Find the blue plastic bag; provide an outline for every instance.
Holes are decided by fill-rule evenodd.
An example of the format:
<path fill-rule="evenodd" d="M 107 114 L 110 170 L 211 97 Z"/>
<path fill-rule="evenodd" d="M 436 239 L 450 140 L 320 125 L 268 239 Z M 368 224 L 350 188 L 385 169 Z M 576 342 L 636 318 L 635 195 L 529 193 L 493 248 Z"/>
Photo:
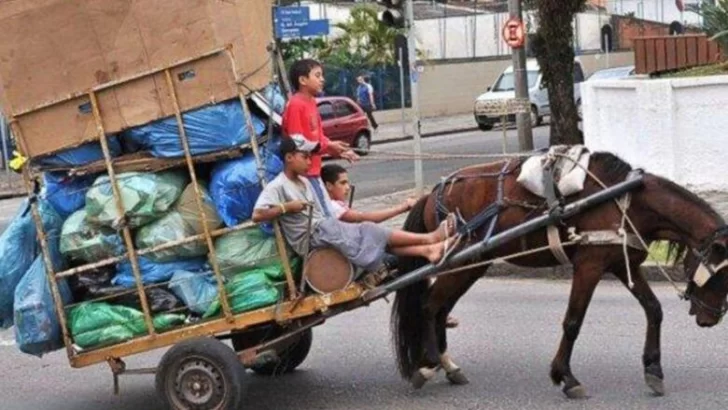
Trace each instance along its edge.
<path fill-rule="evenodd" d="M 45 353 L 61 348 L 63 344 L 60 327 L 42 254 L 39 254 L 33 263 L 17 285 L 14 296 L 14 313 L 16 342 L 22 352 L 40 357 Z M 59 238 L 62 220 L 58 218 L 47 227 L 48 249 L 54 272 L 60 271 L 66 267 L 59 249 Z M 58 284 L 59 292 L 64 305 L 72 302 L 71 292 L 66 280 L 59 280 Z"/>
<path fill-rule="evenodd" d="M 68 177 L 66 173 L 62 172 L 46 172 L 43 177 L 44 181 L 44 190 L 42 195 L 64 219 L 85 206 L 86 198 L 86 193 L 92 185 L 97 175 L 91 175 L 76 177 Z"/>
<path fill-rule="evenodd" d="M 0 327 L 7 328 L 13 325 L 13 309 L 15 289 L 23 276 L 28 270 L 40 252 L 37 240 L 36 229 L 29 203 L 26 199 L 21 205 L 15 217 L 0 237 Z M 44 201 L 39 201 L 39 210 L 46 230 L 62 222 L 56 212 Z"/>
<path fill-rule="evenodd" d="M 219 214 L 225 224 L 229 227 L 237 225 L 251 218 L 255 203 L 262 190 L 256 168 L 255 158 L 252 152 L 241 158 L 221 163 L 213 168 L 210 186 L 210 192 Z M 269 181 L 277 176 L 283 170 L 283 164 L 278 156 L 269 154 L 267 150 L 261 150 L 262 159 L 265 165 L 265 177 Z M 273 232 L 269 224 L 267 229 L 267 233 Z"/>
<path fill-rule="evenodd" d="M 169 281 L 174 273 L 181 270 L 196 272 L 201 271 L 205 269 L 206 260 L 204 257 L 180 261 L 161 263 L 155 262 L 145 257 L 138 257 L 139 266 L 143 284 L 156 283 Z M 131 261 L 127 260 L 117 265 L 117 273 L 112 280 L 112 285 L 117 286 L 128 288 L 136 287 Z"/>
<path fill-rule="evenodd" d="M 262 93 L 268 103 L 273 109 L 277 113 L 282 115 L 284 111 L 286 103 L 285 97 L 281 91 L 279 84 L 275 83 L 271 83 L 264 89 Z"/>
<path fill-rule="evenodd" d="M 214 276 L 208 272 L 202 272 L 198 273 L 186 271 L 178 271 L 173 274 L 169 288 L 191 311 L 200 314 L 204 314 L 218 295 L 217 282 Z"/>
<path fill-rule="evenodd" d="M 71 167 L 84 165 L 96 161 L 104 159 L 104 157 L 100 142 L 90 142 L 76 147 L 36 159 L 38 165 L 50 167 Z M 110 156 L 115 157 L 121 155 L 122 151 L 121 145 L 116 136 L 108 137 Z"/>
<path fill-rule="evenodd" d="M 239 99 L 234 99 L 226 102 L 197 109 L 183 114 L 183 121 L 191 153 L 195 155 L 228 149 L 250 142 L 251 138 L 249 134 L 241 104 Z M 125 139 L 130 139 L 145 149 L 150 150 L 155 157 L 183 157 L 184 153 L 180 139 L 177 121 L 175 117 L 171 117 L 128 130 L 124 134 Z M 254 125 L 256 135 L 260 135 L 265 128 L 265 123 L 253 114 L 252 121 Z"/>

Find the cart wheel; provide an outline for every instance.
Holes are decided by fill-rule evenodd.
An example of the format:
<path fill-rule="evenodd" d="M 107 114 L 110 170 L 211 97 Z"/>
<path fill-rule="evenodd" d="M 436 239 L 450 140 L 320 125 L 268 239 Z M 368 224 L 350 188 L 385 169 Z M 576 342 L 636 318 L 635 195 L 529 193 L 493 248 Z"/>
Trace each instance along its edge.
<path fill-rule="evenodd" d="M 212 338 L 198 338 L 179 343 L 168 350 L 161 360 L 156 375 L 156 390 L 167 408 L 178 410 L 235 410 L 241 408 L 243 396 L 243 387 L 244 369 L 234 351 L 222 342 Z"/>

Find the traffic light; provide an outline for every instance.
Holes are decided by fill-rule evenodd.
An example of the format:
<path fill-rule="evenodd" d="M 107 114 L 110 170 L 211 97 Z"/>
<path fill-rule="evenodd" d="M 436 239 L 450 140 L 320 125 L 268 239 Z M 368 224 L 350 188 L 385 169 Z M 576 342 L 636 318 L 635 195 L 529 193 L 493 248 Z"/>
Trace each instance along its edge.
<path fill-rule="evenodd" d="M 407 0 L 377 0 L 377 3 L 387 8 L 387 10 L 379 13 L 379 21 L 386 26 L 397 28 L 404 28 L 405 24 L 404 10 L 404 2 Z"/>

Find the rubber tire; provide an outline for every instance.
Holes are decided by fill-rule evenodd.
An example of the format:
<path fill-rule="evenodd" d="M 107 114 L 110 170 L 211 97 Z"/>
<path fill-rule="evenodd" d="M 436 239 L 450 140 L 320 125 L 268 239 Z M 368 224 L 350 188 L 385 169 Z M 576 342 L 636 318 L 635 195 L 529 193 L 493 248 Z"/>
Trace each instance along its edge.
<path fill-rule="evenodd" d="M 355 137 L 354 142 L 354 150 L 357 154 L 361 156 L 365 156 L 368 155 L 369 151 L 371 148 L 371 137 L 365 132 L 361 132 Z M 366 150 L 360 150 L 358 149 L 359 145 L 359 140 L 363 138 L 366 140 L 367 148 Z"/>
<path fill-rule="evenodd" d="M 494 127 L 495 126 L 491 123 L 486 124 L 478 123 L 478 128 L 482 131 L 489 131 L 493 129 Z"/>
<path fill-rule="evenodd" d="M 197 338 L 178 343 L 169 349 L 161 359 L 155 378 L 155 388 L 165 407 L 171 409 L 178 409 L 168 395 L 168 384 L 172 381 L 168 378 L 174 378 L 179 366 L 187 359 L 197 357 L 215 366 L 220 373 L 226 387 L 225 400 L 222 407 L 215 408 L 222 410 L 241 410 L 244 397 L 244 386 L 245 370 L 234 351 L 228 346 L 215 338 Z"/>
<path fill-rule="evenodd" d="M 582 108 L 582 104 L 581 100 L 578 100 L 576 105 L 577 111 L 577 116 L 579 120 L 579 121 L 583 121 L 583 112 L 580 112 Z"/>
<path fill-rule="evenodd" d="M 285 374 L 293 372 L 299 366 L 304 362 L 311 349 L 313 338 L 313 332 L 310 328 L 302 332 L 298 341 L 281 352 L 277 352 L 281 363 L 269 363 L 264 365 L 252 367 L 251 370 L 260 375 L 276 377 Z"/>

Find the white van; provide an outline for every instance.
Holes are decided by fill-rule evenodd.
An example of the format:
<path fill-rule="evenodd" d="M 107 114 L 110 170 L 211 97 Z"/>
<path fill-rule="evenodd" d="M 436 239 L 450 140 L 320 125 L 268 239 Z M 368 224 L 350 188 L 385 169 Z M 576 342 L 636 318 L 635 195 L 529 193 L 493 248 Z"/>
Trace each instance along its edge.
<path fill-rule="evenodd" d="M 493 114 L 479 113 L 478 107 L 490 101 L 515 98 L 515 76 L 512 64 L 502 72 L 492 87 L 488 87 L 487 92 L 479 96 L 475 101 L 474 116 L 479 128 L 483 130 L 491 130 L 495 123 L 501 121 L 501 117 Z M 550 110 L 548 92 L 543 83 L 543 79 L 538 62 L 534 59 L 528 59 L 526 66 L 529 95 L 531 106 L 531 123 L 533 127 L 540 125 L 544 116 L 550 115 Z M 574 97 L 578 106 L 581 102 L 579 83 L 584 82 L 584 73 L 580 61 L 576 59 L 574 65 Z M 515 121 L 515 115 L 508 115 L 508 121 Z"/>

